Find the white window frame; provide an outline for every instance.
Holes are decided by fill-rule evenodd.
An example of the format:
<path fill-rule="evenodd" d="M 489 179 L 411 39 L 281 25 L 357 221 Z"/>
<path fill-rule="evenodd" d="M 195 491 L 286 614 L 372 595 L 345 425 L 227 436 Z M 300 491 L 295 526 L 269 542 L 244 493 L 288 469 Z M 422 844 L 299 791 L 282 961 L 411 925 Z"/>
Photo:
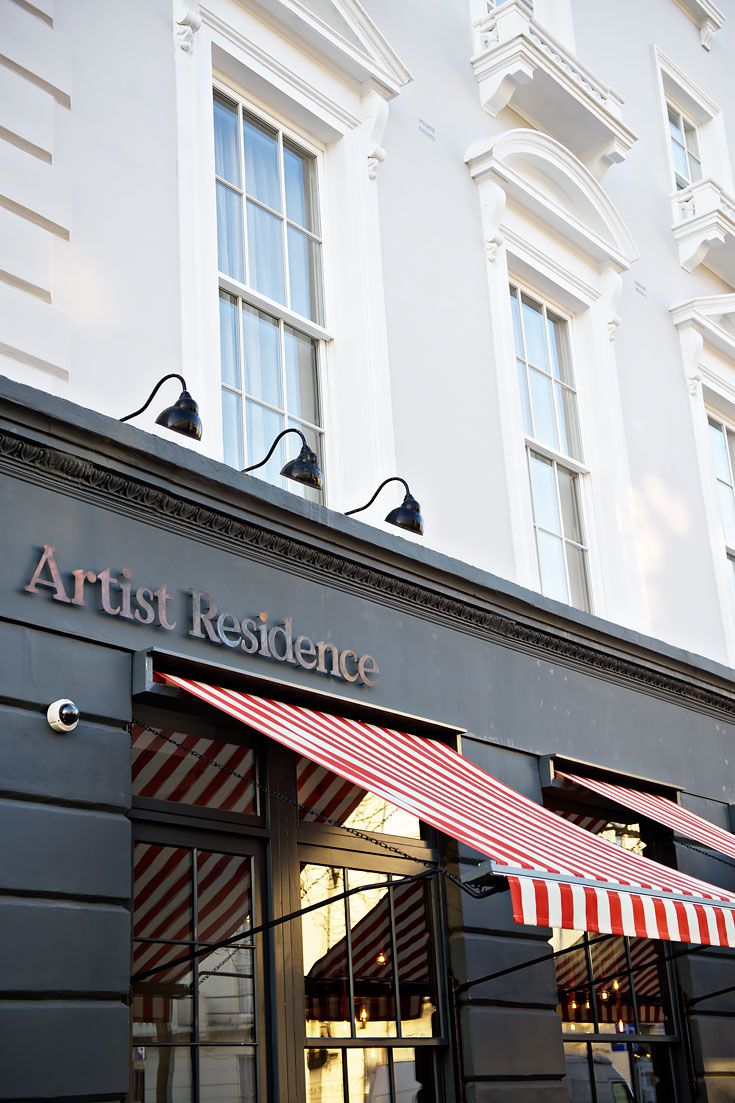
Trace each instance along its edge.
<path fill-rule="evenodd" d="M 388 115 L 388 104 L 411 79 L 410 74 L 378 28 L 368 18 L 355 29 L 364 51 L 334 37 L 302 7 L 291 12 L 294 27 L 284 28 L 280 0 L 264 0 L 256 6 L 209 0 L 196 19 L 182 18 L 171 31 L 174 39 L 180 268 L 180 350 L 174 362 L 198 400 L 206 434 L 198 449 L 215 460 L 222 460 L 221 372 L 212 92 L 217 81 L 292 134 L 298 144 L 320 149 L 320 204 L 324 240 L 323 283 L 327 329 L 288 315 L 280 304 L 266 303 L 266 312 L 280 316 L 324 343 L 320 376 L 325 454 L 323 460 L 330 509 L 342 510 L 365 498 L 396 464 L 375 166 L 386 157 L 381 143 Z M 333 202 L 329 191 L 335 187 L 350 196 L 350 202 Z M 351 399 L 359 390 L 360 404 Z"/>
<path fill-rule="evenodd" d="M 328 492 L 329 451 L 328 426 L 329 415 L 325 398 L 326 354 L 327 346 L 333 339 L 332 330 L 257 291 L 252 287 L 220 271 L 217 264 L 218 291 L 223 291 L 277 321 L 279 330 L 279 347 L 282 395 L 286 398 L 285 326 L 316 340 L 316 377 L 317 399 L 321 425 L 315 425 L 302 418 L 295 418 L 319 435 L 324 484 L 319 497 L 326 504 Z M 278 133 L 280 186 L 283 190 L 283 168 L 282 145 L 285 138 L 314 159 L 321 246 L 321 313 L 325 320 L 331 316 L 327 290 L 328 249 L 324 241 L 324 220 L 323 197 L 325 185 L 324 148 L 282 117 L 216 74 L 212 83 L 213 94 L 218 93 L 238 105 L 238 131 L 243 111 Z M 221 378 L 221 364 L 220 360 L 220 391 L 227 389 L 240 394 L 242 405 L 241 439 L 245 467 L 250 462 L 258 462 L 258 457 L 247 459 L 246 392 L 225 385 Z M 248 258 L 245 191 L 243 190 L 243 226 L 244 272 L 247 277 Z M 292 416 L 286 408 L 282 410 L 259 398 L 252 396 L 257 404 L 284 417 L 286 427 Z M 284 286 L 289 289 L 288 248 L 284 230 L 283 242 Z M 242 314 L 238 309 L 239 355 L 244 356 Z M 237 142 L 244 190 L 245 185 L 242 137 L 239 133 Z M 284 226 L 289 225 L 285 210 L 281 215 Z M 214 180 L 218 182 L 213 161 L 211 168 Z M 288 486 L 291 492 L 299 492 L 294 486 Z"/>
<path fill-rule="evenodd" d="M 680 221 L 678 198 L 682 189 L 678 187 L 669 126 L 668 109 L 670 105 L 684 117 L 696 130 L 702 180 L 712 178 L 725 190 L 731 192 L 733 188 L 733 175 L 728 151 L 727 134 L 722 110 L 701 87 L 695 84 L 683 70 L 658 48 L 654 46 L 654 61 L 658 74 L 660 114 L 665 138 L 665 163 L 668 167 L 671 197 L 674 204 L 674 222 Z"/>
<path fill-rule="evenodd" d="M 523 436 L 530 513 L 534 547 L 538 576 L 538 588 L 541 593 L 541 571 L 537 535 L 538 525 L 535 518 L 530 473 L 530 454 L 535 453 L 553 464 L 557 496 L 559 500 L 559 485 L 557 468 L 562 467 L 575 477 L 582 533 L 584 543 L 579 545 L 562 534 L 552 534 L 561 538 L 565 548 L 564 561 L 568 592 L 572 593 L 569 583 L 569 567 L 566 555 L 566 544 L 571 543 L 581 547 L 585 554 L 586 580 L 589 608 L 580 610 L 586 612 L 595 612 L 595 591 L 593 586 L 592 553 L 589 536 L 591 529 L 587 518 L 593 511 L 590 470 L 581 457 L 586 454 L 575 352 L 574 335 L 574 317 L 545 293 L 540 292 L 526 281 L 518 279 L 510 270 L 509 275 L 509 286 L 531 299 L 564 323 L 574 385 L 571 389 L 575 395 L 580 457 L 576 458 L 543 442 L 524 431 Z M 558 426 L 558 408 L 554 389 L 554 408 Z M 508 309 L 512 326 L 512 309 L 508 293 Z M 558 500 L 559 517 L 562 517 L 561 502 Z M 520 387 L 517 383 L 519 405 L 521 402 Z M 545 335 L 548 343 L 548 334 L 544 326 Z M 552 380 L 552 387 L 557 387 L 556 382 Z M 523 322 L 521 310 L 521 327 Z"/>
<path fill-rule="evenodd" d="M 728 437 L 735 441 L 735 421 L 730 421 L 710 405 L 706 406 L 707 424 L 708 430 L 714 425 L 723 435 L 725 439 L 725 449 L 730 477 L 729 482 L 724 482 L 713 468 L 711 474 L 716 484 L 721 483 L 729 488 L 733 495 L 733 500 L 735 505 L 735 468 L 732 462 Z M 728 544 L 722 522 L 721 541 L 728 562 L 732 565 L 734 594 L 735 594 L 735 542 Z M 718 511 L 722 520 L 718 494 Z M 711 452 L 710 450 L 710 465 L 712 468 Z"/>

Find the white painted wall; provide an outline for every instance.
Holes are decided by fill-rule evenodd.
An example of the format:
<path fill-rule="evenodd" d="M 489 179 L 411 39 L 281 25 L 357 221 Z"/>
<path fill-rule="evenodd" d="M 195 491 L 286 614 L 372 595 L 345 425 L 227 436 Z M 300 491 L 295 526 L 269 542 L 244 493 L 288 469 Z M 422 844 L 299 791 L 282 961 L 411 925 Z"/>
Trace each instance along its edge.
<path fill-rule="evenodd" d="M 723 111 L 714 124 L 718 182 L 731 189 L 721 136 L 735 156 L 735 18 L 731 16 L 704 50 L 698 26 L 674 0 L 568 0 L 535 4 L 538 23 L 598 82 L 624 97 L 605 101 L 623 128 L 609 157 L 591 146 L 583 156 L 635 242 L 638 260 L 612 259 L 585 246 L 563 219 L 552 232 L 510 198 L 498 225 L 498 247 L 486 247 L 489 212 L 465 162 L 469 147 L 530 123 L 519 113 L 527 85 L 493 116 L 483 106 L 470 59 L 476 51 L 477 0 L 363 0 L 367 20 L 346 0 L 340 9 L 358 37 L 339 38 L 340 20 L 325 29 L 330 4 L 211 0 L 201 8 L 191 0 L 129 0 L 123 15 L 109 3 L 0 0 L 0 34 L 7 63 L 0 62 L 0 372 L 118 417 L 141 403 L 161 374 L 183 370 L 205 417 L 204 452 L 219 457 L 221 444 L 209 89 L 214 70 L 322 147 L 329 333 L 326 378 L 329 505 L 342 510 L 364 502 L 380 479 L 395 472 L 407 477 L 427 519 L 425 544 L 524 584 L 537 586 L 504 289 L 507 271 L 546 292 L 558 280 L 559 303 L 572 314 L 586 460 L 595 612 L 719 660 L 735 659 L 735 594 L 728 590 L 703 438 L 704 392 L 688 386 L 682 340 L 669 309 L 687 300 L 729 293 L 730 287 L 703 265 L 684 271 L 672 231 L 671 175 L 655 46 Z M 574 202 L 542 173 L 534 179 L 555 203 Z M 388 492 L 367 517 L 378 522 L 393 503 Z M 735 364 L 718 348 L 719 374 L 735 373 Z M 354 46 L 361 37 L 372 58 Z"/>

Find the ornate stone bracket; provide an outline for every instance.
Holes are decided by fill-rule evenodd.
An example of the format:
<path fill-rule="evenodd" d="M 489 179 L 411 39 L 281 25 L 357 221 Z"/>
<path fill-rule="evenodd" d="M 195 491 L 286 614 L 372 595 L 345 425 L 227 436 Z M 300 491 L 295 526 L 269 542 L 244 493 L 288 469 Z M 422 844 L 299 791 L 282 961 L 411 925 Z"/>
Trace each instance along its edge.
<path fill-rule="evenodd" d="M 182 51 L 189 53 L 193 52 L 193 42 L 195 33 L 199 30 L 202 24 L 202 17 L 199 3 L 195 0 L 178 0 L 177 13 L 175 19 L 175 32 L 177 42 Z"/>
<path fill-rule="evenodd" d="M 370 88 L 363 99 L 363 118 L 366 126 L 367 136 L 367 152 L 368 176 L 371 181 L 376 180 L 379 166 L 385 161 L 387 154 L 381 143 L 388 119 L 388 101 L 374 88 Z"/>

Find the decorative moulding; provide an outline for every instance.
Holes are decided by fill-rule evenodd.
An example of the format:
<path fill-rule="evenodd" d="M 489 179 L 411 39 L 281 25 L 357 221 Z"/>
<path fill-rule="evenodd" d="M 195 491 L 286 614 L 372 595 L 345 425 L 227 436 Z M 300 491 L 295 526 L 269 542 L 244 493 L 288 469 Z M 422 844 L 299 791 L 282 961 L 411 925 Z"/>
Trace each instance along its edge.
<path fill-rule="evenodd" d="M 184 52 L 189 53 L 193 52 L 193 42 L 195 33 L 199 30 L 202 24 L 202 16 L 199 3 L 195 0 L 178 0 L 175 18 L 176 25 L 175 30 L 177 43 Z"/>
<path fill-rule="evenodd" d="M 671 197 L 674 214 L 673 233 L 678 246 L 680 263 L 689 273 L 700 265 L 704 265 L 731 285 L 735 287 L 735 199 L 710 177 L 691 184 L 688 188 L 676 191 Z"/>
<path fill-rule="evenodd" d="M 481 139 L 468 149 L 465 158 L 473 178 L 486 193 L 490 183 L 530 216 L 596 262 L 609 264 L 617 271 L 626 270 L 638 256 L 637 248 L 621 216 L 596 178 L 566 147 L 547 134 L 524 128 L 508 130 L 492 139 Z M 492 241 L 495 237 L 495 223 L 499 227 L 503 219 L 504 203 L 498 195 L 494 200 L 482 199 L 484 205 L 493 204 L 496 222 L 484 224 L 485 239 Z"/>
<path fill-rule="evenodd" d="M 411 74 L 359 2 L 355 0 L 328 0 L 336 15 L 332 22 L 315 14 L 308 5 L 300 0 L 259 0 L 259 7 L 295 33 L 298 39 L 306 43 L 319 54 L 361 84 L 365 81 L 373 82 L 390 99 L 412 80 Z"/>
<path fill-rule="evenodd" d="M 671 308 L 669 312 L 680 335 L 687 385 L 692 397 L 696 397 L 702 384 L 712 384 L 717 391 L 735 405 L 735 293 L 692 299 Z M 704 364 L 702 356 L 705 345 L 715 350 L 721 358 L 730 363 L 731 367 L 719 372 L 711 362 Z"/>
<path fill-rule="evenodd" d="M 710 50 L 714 34 L 724 25 L 725 15 L 711 0 L 676 0 L 677 5 L 688 14 L 695 24 L 699 27 L 701 44 L 706 50 Z"/>
<path fill-rule="evenodd" d="M 437 584 L 416 582 L 388 569 L 357 562 L 354 556 L 323 548 L 241 519 L 223 509 L 215 509 L 161 489 L 132 474 L 114 471 L 99 463 L 2 431 L 0 435 L 0 466 L 10 473 L 39 479 L 58 488 L 138 518 L 145 513 L 156 526 L 177 528 L 188 537 L 205 536 L 207 543 L 278 564 L 281 568 L 308 571 L 310 577 L 322 576 L 333 584 L 400 605 L 438 621 L 463 625 L 468 630 L 493 639 L 505 640 L 519 650 L 566 663 L 583 671 L 626 684 L 633 684 L 655 695 L 730 718 L 735 718 L 735 697 L 706 682 L 656 665 L 656 658 L 632 657 L 612 651 L 608 636 L 595 643 L 572 637 L 568 621 L 558 631 L 497 609 L 478 594 L 467 600 L 453 596 Z"/>
<path fill-rule="evenodd" d="M 611 164 L 623 161 L 637 137 L 622 121 L 623 98 L 603 83 L 534 19 L 532 10 L 525 0 L 507 0 L 501 6 L 474 24 L 475 54 L 471 62 L 478 84 L 482 106 L 494 117 L 508 106 L 536 126 L 555 136 L 600 177 Z"/>

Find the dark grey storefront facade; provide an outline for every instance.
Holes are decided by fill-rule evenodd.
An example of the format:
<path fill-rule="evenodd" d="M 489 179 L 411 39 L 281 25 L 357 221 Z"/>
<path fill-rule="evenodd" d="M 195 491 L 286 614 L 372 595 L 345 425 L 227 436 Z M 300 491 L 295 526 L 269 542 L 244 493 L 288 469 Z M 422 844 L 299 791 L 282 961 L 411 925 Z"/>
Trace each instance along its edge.
<path fill-rule="evenodd" d="M 542 801 L 540 760 L 552 754 L 685 789 L 682 802 L 725 829 L 735 794 L 735 684 L 730 671 L 554 604 L 500 580 L 287 495 L 170 443 L 4 380 L 0 386 L 2 618 L 0 622 L 0 812 L 3 844 L 0 864 L 0 1099 L 126 1100 L 130 1088 L 131 864 L 132 797 L 129 723 L 147 703 L 133 696 L 136 664 L 146 651 L 225 669 L 232 685 L 236 675 L 288 682 L 318 706 L 317 694 L 331 695 L 326 709 L 385 710 L 397 726 L 401 713 L 462 730 L 462 752 L 485 770 L 535 800 Z M 550 952 L 548 931 L 514 925 L 507 891 L 481 900 L 448 890 L 441 928 L 447 1009 L 442 1099 L 557 1103 L 569 1099 L 553 962 L 535 966 L 462 992 L 452 1013 L 451 987 Z M 735 985 L 735 958 L 729 952 L 709 950 L 675 960 L 681 1017 L 676 1092 L 681 1100 L 735 1101 L 735 990 L 691 1005 L 702 995 Z M 205 592 L 236 619 L 267 612 L 272 624 L 292 620 L 294 632 L 375 658 L 379 671 L 372 685 L 253 655 L 192 632 L 192 590 Z M 278 1058 L 268 1059 L 262 1099 L 294 1099 L 305 1089 L 287 1049 L 304 1049 L 298 1010 L 281 1008 L 277 979 L 270 978 Z M 672 847 L 678 868 L 732 890 L 735 870 L 690 847 Z M 81 723 L 69 736 L 51 732 L 46 707 L 59 698 L 72 698 L 82 711 Z M 44 585 L 27 590 L 46 547 L 52 547 L 67 601 L 44 570 Z M 130 573 L 131 608 L 119 602 L 124 570 Z M 290 841 L 270 835 L 262 846 L 287 850 Z M 99 575 L 107 570 L 117 582 L 106 595 Z M 266 895 L 276 915 L 278 893 Z"/>

